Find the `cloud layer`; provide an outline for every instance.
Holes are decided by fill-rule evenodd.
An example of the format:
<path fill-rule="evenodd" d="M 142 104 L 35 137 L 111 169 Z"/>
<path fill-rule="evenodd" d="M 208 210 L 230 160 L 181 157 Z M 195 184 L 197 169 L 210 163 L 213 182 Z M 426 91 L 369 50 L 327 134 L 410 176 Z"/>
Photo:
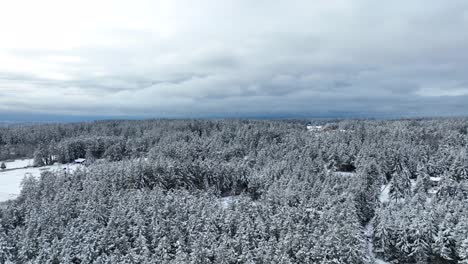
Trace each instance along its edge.
<path fill-rule="evenodd" d="M 429 0 L 376 2 L 371 0 L 255 1 L 169 1 L 77 1 L 73 3 L 58 0 L 30 1 L 19 0 L 4 4 L 0 10 L 0 113 L 49 113 L 69 115 L 181 117 L 206 116 L 307 115 L 319 116 L 334 113 L 352 113 L 378 116 L 383 115 L 468 115 L 468 2 L 464 0 L 439 1 Z"/>

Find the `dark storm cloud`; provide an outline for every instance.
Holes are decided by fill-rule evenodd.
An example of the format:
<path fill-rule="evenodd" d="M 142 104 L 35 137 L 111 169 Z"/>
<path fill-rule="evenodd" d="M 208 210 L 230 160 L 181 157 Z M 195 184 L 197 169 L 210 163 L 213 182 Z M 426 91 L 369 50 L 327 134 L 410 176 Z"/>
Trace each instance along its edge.
<path fill-rule="evenodd" d="M 73 8 L 86 10 L 92 5 L 95 11 L 80 23 L 76 22 L 75 11 L 63 6 L 62 27 L 50 29 L 46 20 L 41 27 L 33 28 L 24 23 L 15 30 L 6 30 L 7 41 L 0 44 L 0 111 L 54 113 L 58 114 L 126 116 L 251 116 L 268 114 L 275 115 L 353 113 L 373 115 L 464 115 L 468 114 L 468 49 L 468 1 L 404 1 L 378 2 L 367 0 L 339 1 L 279 1 L 274 3 L 263 1 L 208 1 L 186 8 L 189 2 L 175 1 L 168 3 L 149 1 L 124 2 L 115 4 L 106 22 L 101 19 L 98 11 L 107 10 L 105 3 L 95 6 L 87 0 Z M 37 31 L 46 37 L 27 41 L 28 35 L 35 36 Z M 55 25 L 52 13 L 50 23 Z"/>

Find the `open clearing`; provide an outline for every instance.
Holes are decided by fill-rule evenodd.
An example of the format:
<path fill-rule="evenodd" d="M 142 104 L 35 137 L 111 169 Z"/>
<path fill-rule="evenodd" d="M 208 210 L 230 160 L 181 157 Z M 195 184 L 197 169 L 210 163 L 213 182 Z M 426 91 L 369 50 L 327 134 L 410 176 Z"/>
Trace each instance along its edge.
<path fill-rule="evenodd" d="M 0 202 L 16 198 L 19 194 L 21 190 L 21 183 L 25 176 L 30 175 L 35 177 L 39 177 L 42 172 L 51 170 L 54 171 L 63 171 L 72 172 L 82 165 L 74 164 L 57 164 L 49 166 L 39 167 L 26 167 L 32 164 L 32 160 L 28 159 L 23 160 L 17 160 L 9 162 L 4 162 L 7 166 L 7 170 L 1 171 L 0 169 Z"/>

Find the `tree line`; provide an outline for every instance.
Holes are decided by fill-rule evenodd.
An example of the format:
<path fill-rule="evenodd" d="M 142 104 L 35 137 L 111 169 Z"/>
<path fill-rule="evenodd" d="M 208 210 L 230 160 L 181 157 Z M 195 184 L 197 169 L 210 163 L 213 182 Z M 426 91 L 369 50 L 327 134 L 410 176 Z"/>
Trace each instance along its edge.
<path fill-rule="evenodd" d="M 29 154 L 38 166 L 59 162 L 66 163 L 83 156 L 90 161 L 89 165 L 73 173 L 59 172 L 45 172 L 39 178 L 25 177 L 21 194 L 17 199 L 5 203 L 0 210 L 0 263 L 372 263 L 372 256 L 401 263 L 468 263 L 468 132 L 468 120 L 464 119 L 365 121 L 363 120 L 326 121 L 339 129 L 321 132 L 308 132 L 305 124 L 325 121 L 307 120 L 279 121 L 261 120 L 176 120 L 106 121 L 87 123 L 0 127 L 2 153 L 12 158 L 25 146 L 34 147 Z M 382 187 L 390 188 L 388 200 L 382 201 Z M 372 225 L 371 239 L 365 235 L 364 228 Z M 369 252 L 369 238 L 373 244 L 373 254 Z M 431 182 L 435 178 L 441 178 L 436 187 Z"/>

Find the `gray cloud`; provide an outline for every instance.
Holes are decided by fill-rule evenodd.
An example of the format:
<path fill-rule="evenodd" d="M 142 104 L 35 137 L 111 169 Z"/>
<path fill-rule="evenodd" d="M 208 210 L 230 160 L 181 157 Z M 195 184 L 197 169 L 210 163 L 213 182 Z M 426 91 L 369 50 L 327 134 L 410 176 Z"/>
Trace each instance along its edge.
<path fill-rule="evenodd" d="M 9 41 L 0 47 L 0 111 L 110 116 L 219 116 L 267 114 L 308 114 L 316 116 L 325 113 L 366 113 L 370 115 L 468 115 L 468 109 L 468 3 L 464 1 L 393 1 L 384 3 L 367 0 L 337 1 L 278 1 L 274 3 L 263 1 L 206 1 L 189 7 L 185 1 L 175 1 L 168 6 L 159 6 L 151 1 L 119 3 L 114 11 L 112 24 L 100 20 L 98 14 L 90 16 L 91 25 L 78 33 L 76 42 L 54 43 L 62 39 L 43 40 L 42 45 L 14 46 L 22 40 L 11 32 Z M 33 34 L 34 28 L 17 28 L 20 34 Z M 72 29 L 64 28 L 66 35 L 73 40 Z M 91 7 L 93 3 L 84 1 L 82 8 Z M 142 22 L 130 26 L 131 21 Z"/>

